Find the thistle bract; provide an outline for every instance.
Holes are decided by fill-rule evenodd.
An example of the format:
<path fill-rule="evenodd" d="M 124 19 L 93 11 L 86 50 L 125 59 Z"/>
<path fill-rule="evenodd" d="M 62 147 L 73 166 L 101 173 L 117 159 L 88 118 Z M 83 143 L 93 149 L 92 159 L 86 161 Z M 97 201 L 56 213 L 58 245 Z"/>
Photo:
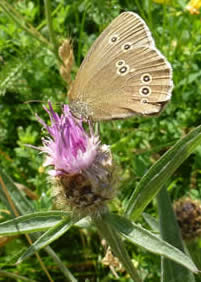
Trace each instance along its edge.
<path fill-rule="evenodd" d="M 69 109 L 68 105 L 64 105 L 61 116 L 54 112 L 51 103 L 49 103 L 49 109 L 45 108 L 50 117 L 51 123 L 49 127 L 41 118 L 37 117 L 39 121 L 48 132 L 50 136 L 43 139 L 43 146 L 39 148 L 39 149 L 46 154 L 45 166 L 51 166 L 49 174 L 54 185 L 52 194 L 55 199 L 56 206 L 61 209 L 68 210 L 75 210 L 82 214 L 98 213 L 105 208 L 105 203 L 113 197 L 114 193 L 114 183 L 112 157 L 108 146 L 100 144 L 99 138 L 93 134 L 92 128 L 90 126 L 90 136 L 84 131 L 81 120 L 74 119 Z"/>

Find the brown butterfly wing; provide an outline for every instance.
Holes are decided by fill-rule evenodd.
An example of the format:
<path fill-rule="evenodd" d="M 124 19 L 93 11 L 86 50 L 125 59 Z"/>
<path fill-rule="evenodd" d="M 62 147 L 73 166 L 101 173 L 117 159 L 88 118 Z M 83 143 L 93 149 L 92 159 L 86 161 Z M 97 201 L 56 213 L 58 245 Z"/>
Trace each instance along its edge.
<path fill-rule="evenodd" d="M 121 42 L 128 40 L 126 39 L 132 40 L 133 44 L 147 46 L 154 46 L 154 42 L 152 38 L 149 30 L 144 21 L 136 14 L 132 12 L 124 12 L 114 19 L 110 24 L 100 35 L 93 44 L 88 53 L 83 61 L 77 74 L 73 89 L 69 92 L 69 96 L 70 102 L 77 99 L 78 96 L 82 96 L 83 92 L 76 91 L 82 88 L 82 90 L 94 74 L 100 68 L 106 63 L 105 59 L 115 53 L 120 51 L 119 48 L 122 44 Z M 114 35 L 118 35 L 118 41 L 113 43 L 112 45 L 111 40 Z"/>
<path fill-rule="evenodd" d="M 149 31 L 143 20 L 138 16 L 131 12 L 126 12 L 117 17 L 105 30 L 95 42 L 89 52 L 82 64 L 72 88 L 69 94 L 70 106 L 75 115 L 79 115 L 92 118 L 94 120 L 103 120 L 129 117 L 134 114 L 149 115 L 153 115 L 159 113 L 164 105 L 170 99 L 172 86 L 171 73 L 171 68 L 168 62 L 155 47 Z"/>

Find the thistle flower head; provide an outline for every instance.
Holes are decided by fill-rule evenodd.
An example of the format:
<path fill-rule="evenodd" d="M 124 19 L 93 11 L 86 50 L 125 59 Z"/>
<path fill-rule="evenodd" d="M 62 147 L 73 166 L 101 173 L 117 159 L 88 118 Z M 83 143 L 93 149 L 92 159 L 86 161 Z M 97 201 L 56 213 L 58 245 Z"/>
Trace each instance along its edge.
<path fill-rule="evenodd" d="M 52 166 L 54 169 L 48 172 L 50 175 L 55 176 L 66 174 L 71 174 L 78 173 L 84 169 L 90 166 L 96 156 L 99 143 L 98 137 L 95 137 L 92 133 L 90 137 L 84 132 L 81 121 L 74 120 L 68 106 L 64 104 L 63 111 L 60 117 L 53 109 L 51 103 L 49 103 L 49 110 L 45 107 L 43 108 L 48 112 L 51 121 L 51 125 L 49 127 L 42 119 L 38 118 L 39 121 L 49 133 L 51 137 L 45 138 L 43 140 L 43 147 L 41 147 L 41 151 L 47 154 L 46 160 L 44 164 L 46 166 Z"/>
<path fill-rule="evenodd" d="M 43 139 L 43 146 L 39 148 L 46 156 L 45 166 L 51 166 L 49 173 L 54 184 L 53 195 L 57 207 L 66 210 L 76 210 L 83 214 L 95 213 L 99 212 L 101 208 L 105 207 L 105 203 L 112 198 L 114 193 L 113 179 L 113 170 L 112 159 L 109 147 L 105 145 L 101 145 L 98 137 L 94 135 L 92 129 L 90 129 L 90 136 L 85 132 L 80 120 L 75 120 L 70 111 L 68 106 L 64 105 L 61 116 L 54 112 L 51 103 L 49 103 L 49 109 L 45 108 L 50 117 L 51 125 L 47 125 L 41 118 L 37 117 L 40 122 L 48 132 L 50 136 Z"/>
<path fill-rule="evenodd" d="M 178 223 L 180 227 L 181 232 L 183 239 L 187 240 L 191 240 L 196 239 L 196 238 L 201 236 L 201 206 L 199 202 L 195 200 L 193 200 L 189 198 L 183 198 L 177 201 L 176 201 L 174 205 L 174 209 Z"/>

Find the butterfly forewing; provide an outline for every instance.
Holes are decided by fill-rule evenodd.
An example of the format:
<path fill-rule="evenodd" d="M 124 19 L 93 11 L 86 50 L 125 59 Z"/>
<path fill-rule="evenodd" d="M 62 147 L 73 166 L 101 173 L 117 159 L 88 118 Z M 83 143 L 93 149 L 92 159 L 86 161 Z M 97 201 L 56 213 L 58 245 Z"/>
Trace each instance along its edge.
<path fill-rule="evenodd" d="M 148 28 L 142 19 L 137 15 L 131 12 L 125 12 L 112 21 L 112 22 L 102 33 L 92 46 L 82 64 L 72 88 L 69 92 L 70 107 L 76 116 L 81 116 L 88 117 L 95 121 L 112 119 L 125 118 L 135 114 L 148 115 L 154 115 L 159 113 L 165 104 L 170 100 L 172 87 L 172 77 L 171 66 L 155 47 L 154 42 Z"/>
<path fill-rule="evenodd" d="M 114 19 L 110 24 L 101 34 L 96 40 L 90 49 L 82 64 L 81 68 L 91 61 L 91 60 L 95 59 L 95 60 L 103 58 L 107 55 L 108 57 L 108 52 L 114 53 L 114 50 L 118 50 L 120 45 L 125 42 L 132 41 L 132 45 L 154 46 L 154 41 L 148 28 L 143 20 L 136 14 L 132 12 L 124 12 Z"/>

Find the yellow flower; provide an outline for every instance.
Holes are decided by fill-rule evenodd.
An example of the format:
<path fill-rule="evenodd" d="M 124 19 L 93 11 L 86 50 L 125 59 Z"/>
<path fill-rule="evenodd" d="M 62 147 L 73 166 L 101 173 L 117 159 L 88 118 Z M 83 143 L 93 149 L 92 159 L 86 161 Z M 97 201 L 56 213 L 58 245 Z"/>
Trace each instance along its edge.
<path fill-rule="evenodd" d="M 199 10 L 201 6 L 201 0 L 192 0 L 186 5 L 186 9 L 192 14 L 198 14 L 200 13 Z"/>
<path fill-rule="evenodd" d="M 153 2 L 161 4 L 170 4 L 171 2 L 171 0 L 153 0 Z"/>

